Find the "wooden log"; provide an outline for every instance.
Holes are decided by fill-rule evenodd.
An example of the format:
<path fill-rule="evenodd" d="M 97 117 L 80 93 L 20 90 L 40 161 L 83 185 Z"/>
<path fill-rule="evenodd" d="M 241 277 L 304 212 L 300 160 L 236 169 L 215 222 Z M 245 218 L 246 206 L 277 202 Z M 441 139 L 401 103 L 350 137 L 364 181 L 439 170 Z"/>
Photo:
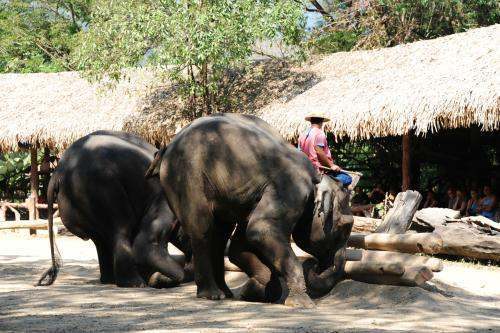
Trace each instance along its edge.
<path fill-rule="evenodd" d="M 471 216 L 469 217 L 465 217 L 459 220 L 466 223 L 473 223 L 482 226 L 487 226 L 492 229 L 498 231 L 500 231 L 500 223 L 495 222 L 485 217 L 481 216 Z M 450 223 L 450 219 L 445 222 Z"/>
<path fill-rule="evenodd" d="M 367 250 L 355 249 L 346 249 L 346 260 L 351 261 L 396 263 L 405 266 L 423 266 L 428 267 L 431 271 L 436 272 L 442 271 L 443 267 L 443 263 L 440 259 L 431 257 L 414 255 L 410 254 L 386 251 Z"/>
<path fill-rule="evenodd" d="M 365 235 L 362 234 L 352 233 L 349 238 L 347 245 L 351 247 L 374 250 L 395 251 L 409 253 L 419 253 L 434 254 L 439 253 L 443 245 L 443 241 L 439 235 L 431 233 L 403 234 L 397 234 L 399 235 L 377 233 Z"/>
<path fill-rule="evenodd" d="M 403 265 L 399 263 L 392 263 L 370 262 L 352 261 L 348 261 L 345 266 L 345 270 L 346 274 L 355 275 L 401 275 L 404 273 L 405 269 Z M 239 267 L 230 262 L 226 256 L 224 260 L 225 271 L 242 271 Z M 298 258 L 302 262 L 311 257 L 309 256 L 302 256 Z"/>
<path fill-rule="evenodd" d="M 405 268 L 405 270 L 403 274 L 399 276 L 395 275 L 373 275 L 363 274 L 347 275 L 347 277 L 358 281 L 376 284 L 392 285 L 409 286 L 421 286 L 433 277 L 433 273 L 428 267 L 422 266 L 410 266 Z"/>
<path fill-rule="evenodd" d="M 460 212 L 458 211 L 446 208 L 425 208 L 416 212 L 413 218 L 413 223 L 415 227 L 411 228 L 420 231 L 429 232 L 433 232 L 436 228 L 444 225 L 448 219 L 456 219 L 460 217 Z"/>
<path fill-rule="evenodd" d="M 414 215 L 422 199 L 422 195 L 417 191 L 413 191 L 407 190 L 407 191 L 398 193 L 394 202 L 394 206 L 390 209 L 380 225 L 377 228 L 375 232 L 379 233 L 402 234 L 408 230 Z"/>
<path fill-rule="evenodd" d="M 487 235 L 479 231 L 475 228 L 463 223 L 454 223 L 446 226 L 439 227 L 433 232 L 442 238 L 443 242 L 442 248 L 438 253 L 474 259 L 489 260 L 500 261 L 500 236 Z"/>
<path fill-rule="evenodd" d="M 353 228 L 352 231 L 355 232 L 363 232 L 370 233 L 375 231 L 378 226 L 382 223 L 382 219 L 376 219 L 367 217 L 353 216 L 354 220 Z"/>
<path fill-rule="evenodd" d="M 388 263 L 376 262 L 354 261 L 347 261 L 345 267 L 345 271 L 348 276 L 369 275 L 395 275 L 400 276 L 406 271 L 403 265 L 399 263 Z"/>

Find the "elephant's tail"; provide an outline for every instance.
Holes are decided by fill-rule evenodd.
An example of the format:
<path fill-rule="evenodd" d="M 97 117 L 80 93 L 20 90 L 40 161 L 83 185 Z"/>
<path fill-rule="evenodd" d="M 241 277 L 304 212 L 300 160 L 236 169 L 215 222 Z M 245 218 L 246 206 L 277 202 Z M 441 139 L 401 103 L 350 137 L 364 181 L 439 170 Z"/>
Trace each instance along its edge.
<path fill-rule="evenodd" d="M 53 224 L 53 217 L 54 213 L 53 204 L 57 196 L 59 184 L 58 178 L 56 173 L 54 173 L 50 180 L 47 193 L 48 211 L 48 229 L 50 245 L 51 253 L 52 264 L 50 268 L 45 271 L 37 282 L 36 286 L 47 286 L 53 284 L 57 277 L 59 270 L 62 265 L 62 261 L 54 239 Z"/>

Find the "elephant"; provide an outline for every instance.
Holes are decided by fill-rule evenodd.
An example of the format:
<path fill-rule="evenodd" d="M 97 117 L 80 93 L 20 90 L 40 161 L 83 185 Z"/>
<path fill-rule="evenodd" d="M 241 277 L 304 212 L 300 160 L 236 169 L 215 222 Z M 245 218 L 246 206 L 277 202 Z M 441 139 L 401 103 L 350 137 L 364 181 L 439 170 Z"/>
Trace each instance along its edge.
<path fill-rule="evenodd" d="M 53 202 L 57 198 L 61 220 L 66 228 L 75 235 L 85 240 L 91 239 L 96 247 L 100 271 L 100 281 L 105 284 L 115 284 L 120 287 L 168 287 L 177 285 L 186 278 L 182 264 L 175 261 L 168 252 L 166 243 L 170 240 L 190 258 L 190 246 L 167 202 L 158 178 L 145 180 L 144 175 L 157 149 L 137 136 L 123 132 L 109 131 L 97 131 L 81 138 L 72 144 L 64 153 L 50 180 L 48 188 L 48 218 L 52 265 L 40 278 L 37 285 L 51 285 L 58 275 L 60 257 L 54 252 L 53 217 Z"/>
<path fill-rule="evenodd" d="M 345 248 L 353 223 L 346 190 L 334 179 L 319 175 L 305 155 L 288 143 L 268 124 L 256 116 L 226 113 L 199 118 L 181 130 L 169 144 L 158 152 L 146 174 L 147 178 L 158 175 L 170 206 L 187 235 L 191 240 L 197 297 L 211 299 L 223 299 L 233 296 L 224 279 L 224 250 L 230 237 L 229 259 L 251 277 L 242 291 L 242 299 L 269 301 L 297 307 L 314 307 L 313 303 L 307 292 L 312 292 L 312 296 L 328 293 L 342 276 L 345 262 Z M 317 262 L 307 261 L 305 272 L 291 247 L 291 236 L 296 244 L 315 258 Z"/>

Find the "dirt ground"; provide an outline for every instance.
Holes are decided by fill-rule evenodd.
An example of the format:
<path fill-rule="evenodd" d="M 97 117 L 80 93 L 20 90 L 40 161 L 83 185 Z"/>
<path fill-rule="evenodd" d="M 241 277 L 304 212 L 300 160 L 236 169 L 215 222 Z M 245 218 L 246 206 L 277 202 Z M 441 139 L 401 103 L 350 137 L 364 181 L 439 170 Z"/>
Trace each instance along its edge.
<path fill-rule="evenodd" d="M 47 237 L 33 237 L 3 231 L 0 235 L 0 331 L 97 331 L 135 331 L 139 330 L 197 332 L 264 332 L 395 332 L 402 331 L 425 332 L 500 332 L 500 268 L 450 262 L 446 262 L 444 270 L 437 274 L 425 288 L 417 288 L 373 285 L 347 280 L 337 285 L 329 295 L 316 301 L 317 307 L 313 309 L 301 310 L 278 305 L 250 303 L 235 300 L 215 301 L 202 300 L 195 297 L 195 285 L 191 283 L 177 288 L 158 290 L 149 288 L 127 289 L 99 284 L 98 267 L 95 250 L 91 242 L 85 242 L 75 237 L 59 236 L 57 242 L 65 264 L 56 283 L 49 287 L 32 287 L 36 280 L 49 264 L 49 246 Z M 245 280 L 244 274 L 231 272 L 226 275 L 230 287 L 237 292 Z"/>

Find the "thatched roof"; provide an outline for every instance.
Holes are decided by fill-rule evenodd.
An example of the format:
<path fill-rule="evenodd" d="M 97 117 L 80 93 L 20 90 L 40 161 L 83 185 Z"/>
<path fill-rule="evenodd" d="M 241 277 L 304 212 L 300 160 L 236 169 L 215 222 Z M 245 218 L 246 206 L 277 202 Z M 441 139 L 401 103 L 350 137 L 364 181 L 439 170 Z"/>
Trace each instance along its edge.
<path fill-rule="evenodd" d="M 485 130 L 500 129 L 500 24 L 450 36 L 377 50 L 336 53 L 326 58 L 310 69 L 321 77 L 318 83 L 303 93 L 286 102 L 275 101 L 262 110 L 259 115 L 275 127 L 288 139 L 293 139 L 308 126 L 304 119 L 307 113 L 314 111 L 327 115 L 333 120 L 326 124 L 326 130 L 340 136 L 347 136 L 353 139 L 405 134 L 412 129 L 418 134 L 445 128 L 467 127 L 477 123 Z"/>
<path fill-rule="evenodd" d="M 413 129 L 418 133 L 445 128 L 450 128 L 480 124 L 485 130 L 500 129 L 500 24 L 442 38 L 380 50 L 333 54 L 316 63 L 299 68 L 280 67 L 271 62 L 252 66 L 252 72 L 239 77 L 239 88 L 228 97 L 235 101 L 232 111 L 256 113 L 276 127 L 287 139 L 294 139 L 307 125 L 303 117 L 310 111 L 321 111 L 333 119 L 327 126 L 327 130 L 356 139 L 373 136 L 398 135 Z M 189 121 L 178 112 L 180 103 L 174 88 L 160 80 L 150 69 L 132 73 L 129 80 L 121 82 L 112 91 L 89 83 L 76 72 L 0 75 L 0 150 L 18 149 L 18 142 L 35 143 L 63 149 L 82 136 L 99 129 L 124 130 L 138 134 L 151 142 L 167 143 L 175 133 Z"/>
<path fill-rule="evenodd" d="M 166 125 L 164 117 L 170 120 L 174 116 L 165 111 L 163 116 L 152 115 L 149 111 L 152 100 L 148 94 L 155 88 L 156 74 L 151 71 L 138 71 L 130 75 L 130 79 L 122 81 L 111 90 L 103 85 L 91 84 L 75 72 L 23 74 L 6 74 L 0 75 L 0 139 L 0 150 L 18 149 L 18 142 L 35 143 L 52 147 L 65 148 L 77 139 L 91 132 L 103 129 L 136 131 L 151 141 L 169 139 L 162 136 L 163 131 L 173 134 L 183 124 L 167 121 Z M 168 126 L 169 130 L 165 131 L 163 126 Z M 143 131 L 147 127 L 147 132 Z"/>

